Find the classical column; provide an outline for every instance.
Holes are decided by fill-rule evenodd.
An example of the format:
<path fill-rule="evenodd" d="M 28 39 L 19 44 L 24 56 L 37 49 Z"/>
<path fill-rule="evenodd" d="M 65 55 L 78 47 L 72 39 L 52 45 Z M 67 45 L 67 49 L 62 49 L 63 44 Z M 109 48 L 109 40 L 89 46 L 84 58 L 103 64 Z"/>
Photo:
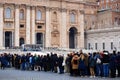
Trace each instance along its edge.
<path fill-rule="evenodd" d="M 48 8 L 46 8 L 46 36 L 45 34 L 46 40 L 45 47 L 50 47 L 51 45 L 51 31 L 50 26 L 51 28 L 50 23 L 50 9 Z"/>
<path fill-rule="evenodd" d="M 66 9 L 62 9 L 61 14 L 62 12 L 61 19 L 61 28 L 60 35 L 61 37 L 60 38 L 61 42 L 60 40 L 61 44 L 62 49 L 63 48 L 67 48 L 67 31 L 66 33 L 67 29 L 66 31 L 67 27 L 67 22 L 66 24 L 67 18 L 67 10 Z"/>
<path fill-rule="evenodd" d="M 15 36 L 14 34 L 15 38 L 15 44 L 12 46 L 19 46 L 19 24 L 20 26 L 19 21 L 19 5 L 16 5 L 15 8 Z"/>
<path fill-rule="evenodd" d="M 32 44 L 35 44 L 35 7 L 32 7 L 32 17 L 31 15 L 32 19 L 32 23 L 31 21 L 32 26 L 32 30 L 31 28 L 32 34 L 31 32 L 32 39 L 31 37 L 32 41 Z"/>
<path fill-rule="evenodd" d="M 3 4 L 0 4 L 0 37 L 1 35 L 0 42 L 0 49 L 3 48 Z"/>
<path fill-rule="evenodd" d="M 80 26 L 80 48 L 84 48 L 84 12 L 81 12 L 80 16 L 79 14 Z"/>
<path fill-rule="evenodd" d="M 27 6 L 26 13 L 26 44 L 30 44 L 30 6 Z"/>

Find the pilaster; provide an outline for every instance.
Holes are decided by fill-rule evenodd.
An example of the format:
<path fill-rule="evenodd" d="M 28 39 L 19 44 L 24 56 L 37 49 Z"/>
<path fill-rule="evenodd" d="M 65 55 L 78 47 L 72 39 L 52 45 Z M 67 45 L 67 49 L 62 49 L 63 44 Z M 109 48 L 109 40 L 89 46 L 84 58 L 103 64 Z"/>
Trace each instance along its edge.
<path fill-rule="evenodd" d="M 51 45 L 51 33 L 50 20 L 50 9 L 48 8 L 46 8 L 46 45 L 45 43 L 46 47 L 50 47 Z"/>
<path fill-rule="evenodd" d="M 30 6 L 27 6 L 26 9 L 26 44 L 30 44 Z"/>
<path fill-rule="evenodd" d="M 84 37 L 84 11 L 80 11 L 79 17 L 78 21 L 79 19 L 80 25 L 80 33 L 79 42 L 80 48 L 84 48 L 85 47 L 84 44 L 85 46 Z"/>
<path fill-rule="evenodd" d="M 0 49 L 3 48 L 3 4 L 0 4 L 0 37 L 1 35 L 0 42 Z"/>
<path fill-rule="evenodd" d="M 15 5 L 15 44 L 12 46 L 19 46 L 19 24 L 20 26 L 19 21 L 19 5 Z"/>
<path fill-rule="evenodd" d="M 66 9 L 62 9 L 61 12 L 62 16 L 61 14 L 61 30 L 60 34 L 61 36 L 60 38 L 61 42 L 60 40 L 61 44 L 62 49 L 63 48 L 67 48 L 67 10 Z"/>
<path fill-rule="evenodd" d="M 79 46 L 80 44 L 80 48 L 84 48 L 84 42 L 85 44 L 84 39 L 84 11 L 81 12 L 80 10 L 79 21 L 80 19 L 80 39 L 78 40 L 80 40 L 79 44 L 80 42 Z"/>
<path fill-rule="evenodd" d="M 31 28 L 32 34 L 31 32 L 32 36 L 31 34 L 32 38 L 31 37 L 32 41 L 32 44 L 35 44 L 35 7 L 33 5 L 32 10 L 32 20 L 31 25 L 32 23 L 32 30 Z"/>

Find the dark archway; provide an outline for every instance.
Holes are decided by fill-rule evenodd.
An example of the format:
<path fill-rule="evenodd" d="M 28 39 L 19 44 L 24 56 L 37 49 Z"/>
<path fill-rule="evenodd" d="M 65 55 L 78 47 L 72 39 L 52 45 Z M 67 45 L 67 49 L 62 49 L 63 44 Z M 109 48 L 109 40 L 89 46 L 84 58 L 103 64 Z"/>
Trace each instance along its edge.
<path fill-rule="evenodd" d="M 5 34 L 5 47 L 10 47 L 8 48 L 12 47 L 12 32 L 10 31 L 6 31 Z"/>
<path fill-rule="evenodd" d="M 75 37 L 76 39 L 77 29 L 75 27 L 71 27 L 69 30 L 69 48 L 73 48 L 72 49 L 76 48 L 76 41 Z"/>
<path fill-rule="evenodd" d="M 19 41 L 20 41 L 19 45 L 22 46 L 20 45 L 24 44 L 24 38 L 20 38 Z"/>
<path fill-rule="evenodd" d="M 36 44 L 40 44 L 43 45 L 43 34 L 41 33 L 36 33 Z"/>

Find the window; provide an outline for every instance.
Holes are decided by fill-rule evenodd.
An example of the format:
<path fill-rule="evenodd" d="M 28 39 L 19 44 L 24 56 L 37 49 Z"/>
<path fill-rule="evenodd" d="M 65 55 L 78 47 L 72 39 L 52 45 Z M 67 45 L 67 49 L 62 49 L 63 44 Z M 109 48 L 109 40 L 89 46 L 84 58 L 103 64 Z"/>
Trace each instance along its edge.
<path fill-rule="evenodd" d="M 115 17 L 115 22 L 117 22 L 117 17 Z"/>
<path fill-rule="evenodd" d="M 11 9 L 9 7 L 5 9 L 5 18 L 11 18 Z"/>
<path fill-rule="evenodd" d="M 115 18 L 115 22 L 117 22 L 118 18 L 116 16 Z"/>
<path fill-rule="evenodd" d="M 22 24 L 21 23 L 20 28 L 24 28 L 24 25 Z"/>
<path fill-rule="evenodd" d="M 24 9 L 20 10 L 20 19 L 23 20 L 24 18 L 24 10 L 22 10 Z"/>
<path fill-rule="evenodd" d="M 70 21 L 71 23 L 75 23 L 75 15 L 76 14 L 72 13 L 70 15 Z"/>
<path fill-rule="evenodd" d="M 120 47 L 120 40 L 119 42 L 119 49 Z"/>
<path fill-rule="evenodd" d="M 41 26 L 37 26 L 38 29 L 39 27 L 39 29 L 43 27 Z"/>
<path fill-rule="evenodd" d="M 118 25 L 120 25 L 120 19 L 119 17 Z"/>
<path fill-rule="evenodd" d="M 109 7 L 108 2 L 106 5 L 106 9 L 110 8 Z"/>
<path fill-rule="evenodd" d="M 113 42 L 111 42 L 111 50 L 113 50 Z"/>
<path fill-rule="evenodd" d="M 37 13 L 36 19 L 39 20 L 43 19 L 42 18 L 42 14 L 40 10 L 38 10 Z"/>
<path fill-rule="evenodd" d="M 97 43 L 95 43 L 95 48 L 97 51 Z"/>
<path fill-rule="evenodd" d="M 92 48 L 91 47 L 90 43 L 88 43 L 88 49 Z"/>
<path fill-rule="evenodd" d="M 105 49 L 105 43 L 103 43 L 103 49 Z"/>

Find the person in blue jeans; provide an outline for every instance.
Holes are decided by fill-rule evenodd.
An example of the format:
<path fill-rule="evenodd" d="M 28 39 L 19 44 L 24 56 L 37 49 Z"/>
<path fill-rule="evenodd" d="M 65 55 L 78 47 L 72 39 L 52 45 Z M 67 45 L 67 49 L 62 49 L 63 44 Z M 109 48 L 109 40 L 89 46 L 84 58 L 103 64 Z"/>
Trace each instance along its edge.
<path fill-rule="evenodd" d="M 96 76 L 102 76 L 102 60 L 101 56 L 99 52 L 97 52 L 94 58 L 95 58 L 96 62 L 96 65 L 95 70 Z"/>
<path fill-rule="evenodd" d="M 102 61 L 103 63 L 103 77 L 109 77 L 109 53 L 108 52 L 104 52 Z"/>
<path fill-rule="evenodd" d="M 25 66 L 26 58 L 24 54 L 21 58 L 21 69 L 24 70 L 25 70 Z"/>

